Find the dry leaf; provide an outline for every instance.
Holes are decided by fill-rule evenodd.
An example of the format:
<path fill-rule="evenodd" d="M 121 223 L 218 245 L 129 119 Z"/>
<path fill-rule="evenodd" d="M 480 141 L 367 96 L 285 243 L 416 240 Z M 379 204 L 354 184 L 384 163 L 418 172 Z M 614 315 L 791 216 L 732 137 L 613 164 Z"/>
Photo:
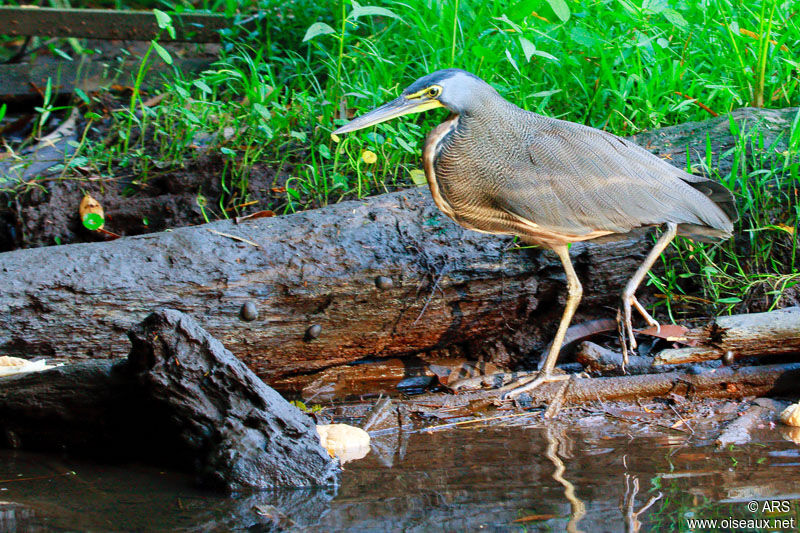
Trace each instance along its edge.
<path fill-rule="evenodd" d="M 274 212 L 270 210 L 263 210 L 248 215 L 235 218 L 235 223 L 238 224 L 246 220 L 262 218 L 272 217 L 276 216 Z"/>
<path fill-rule="evenodd" d="M 687 340 L 686 335 L 688 328 L 678 325 L 666 324 L 659 327 L 661 328 L 651 327 L 640 330 L 636 330 L 636 332 L 642 334 L 660 338 L 673 342 L 677 342 L 688 345 L 692 345 L 692 342 Z"/>

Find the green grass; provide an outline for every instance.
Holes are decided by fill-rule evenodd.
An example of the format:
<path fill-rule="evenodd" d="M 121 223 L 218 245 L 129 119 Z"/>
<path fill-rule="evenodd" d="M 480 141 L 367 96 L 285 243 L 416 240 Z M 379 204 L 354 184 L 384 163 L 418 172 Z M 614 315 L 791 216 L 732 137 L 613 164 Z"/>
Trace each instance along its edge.
<path fill-rule="evenodd" d="M 175 1 L 175 9 L 205 9 L 246 19 L 259 12 L 257 30 L 227 32 L 218 62 L 196 78 L 185 79 L 178 73 L 148 93 L 169 93 L 158 105 L 143 106 L 147 88 L 132 80 L 135 91 L 124 107 L 92 125 L 80 148 L 79 161 L 104 177 L 131 176 L 133 183 L 145 183 L 154 175 L 193 163 L 199 138 L 220 158 L 222 196 L 213 205 L 199 195 L 207 219 L 229 216 L 241 205 L 261 199 L 260 208 L 289 212 L 414 185 L 413 172 L 421 169 L 421 147 L 425 133 L 443 118 L 443 111 L 401 119 L 334 141 L 329 133 L 353 113 L 359 114 L 391 98 L 420 75 L 453 66 L 470 70 L 493 84 L 506 98 L 529 110 L 594 126 L 622 135 L 723 114 L 744 105 L 783 107 L 800 104 L 800 63 L 793 51 L 800 49 L 800 20 L 791 2 L 710 0 L 702 4 L 669 0 L 524 0 L 516 3 L 418 0 L 323 3 L 301 0 L 287 2 Z M 733 154 L 738 162 L 731 176 L 716 176 L 737 192 L 743 217 L 737 228 L 738 239 L 716 247 L 681 242 L 665 259 L 666 274 L 649 278 L 665 296 L 669 314 L 688 302 L 730 311 L 761 297 L 766 308 L 780 304 L 779 295 L 797 281 L 798 159 L 800 128 L 796 125 L 778 171 L 752 172 L 754 157 L 780 157 L 749 148 L 758 139 L 741 136 Z M 258 164 L 288 172 L 285 198 L 252 198 L 247 181 Z M 110 6 L 169 9 L 168 2 L 115 2 Z M 102 94 L 75 101 L 99 113 Z M 363 157 L 366 150 L 378 156 L 373 164 Z"/>

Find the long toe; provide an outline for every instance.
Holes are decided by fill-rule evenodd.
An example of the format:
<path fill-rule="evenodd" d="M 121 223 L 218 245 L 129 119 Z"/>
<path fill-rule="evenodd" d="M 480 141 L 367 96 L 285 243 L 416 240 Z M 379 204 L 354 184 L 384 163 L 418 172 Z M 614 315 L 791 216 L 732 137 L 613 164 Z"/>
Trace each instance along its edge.
<path fill-rule="evenodd" d="M 569 379 L 569 374 L 554 374 L 542 371 L 534 378 L 524 378 L 510 383 L 498 390 L 503 393 L 502 399 L 513 399 L 524 392 L 528 392 L 536 388 L 542 384 L 550 382 L 557 382 Z"/>
<path fill-rule="evenodd" d="M 660 325 L 646 310 L 639 302 L 635 296 L 631 296 L 631 303 L 637 310 L 642 317 L 651 327 L 655 327 L 660 332 Z"/>

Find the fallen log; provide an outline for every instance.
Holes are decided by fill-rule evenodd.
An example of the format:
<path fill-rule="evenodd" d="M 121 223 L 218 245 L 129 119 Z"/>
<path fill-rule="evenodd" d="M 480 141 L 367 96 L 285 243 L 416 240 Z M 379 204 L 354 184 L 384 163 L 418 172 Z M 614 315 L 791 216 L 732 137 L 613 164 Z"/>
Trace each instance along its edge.
<path fill-rule="evenodd" d="M 426 190 L 408 190 L 287 216 L 247 221 L 239 225 L 226 221 L 108 242 L 22 250 L 0 254 L 0 355 L 75 360 L 124 356 L 123 333 L 155 307 L 172 307 L 189 313 L 262 378 L 321 369 L 368 357 L 389 357 L 425 352 L 466 355 L 506 365 L 537 357 L 551 337 L 561 314 L 565 294 L 563 269 L 556 257 L 539 249 L 512 250 L 509 239 L 464 230 L 439 213 Z M 574 321 L 588 318 L 582 311 L 589 308 L 593 319 L 605 309 L 612 316 L 621 288 L 653 244 L 647 236 L 635 240 L 601 244 L 577 243 L 572 248 L 573 261 L 584 285 L 584 301 Z M 707 132 L 720 166 L 726 164 L 725 148 L 731 141 L 728 116 L 642 135 L 635 140 L 678 161 L 675 150 L 690 133 L 705 142 Z M 733 116 L 739 122 L 758 123 L 767 143 L 789 129 L 795 110 L 739 110 Z"/>
<path fill-rule="evenodd" d="M 578 378 L 542 384 L 528 393 L 531 405 L 550 405 L 557 400 L 564 405 L 600 401 L 629 400 L 653 397 L 669 397 L 677 395 L 693 398 L 705 397 L 720 398 L 742 398 L 746 396 L 765 396 L 797 393 L 797 381 L 800 377 L 800 363 L 782 364 L 744 367 L 740 368 L 722 367 L 697 374 L 676 372 L 613 377 Z M 497 390 L 461 393 L 455 395 L 425 394 L 404 402 L 409 405 L 422 404 L 436 408 L 465 406 L 477 401 L 497 402 L 501 391 Z M 494 377 L 500 382 L 506 382 L 505 376 L 498 374 Z"/>
<path fill-rule="evenodd" d="M 117 459 L 143 459 L 192 471 L 202 484 L 230 491 L 335 484 L 339 466 L 321 446 L 314 423 L 270 388 L 188 316 L 172 309 L 153 313 L 129 333 L 133 345 L 128 360 L 88 361 L 0 379 L 0 435 L 5 435 L 5 446 L 24 449 L 68 451 Z"/>
<path fill-rule="evenodd" d="M 800 307 L 792 307 L 769 312 L 717 317 L 705 326 L 687 331 L 685 335 L 687 341 L 694 341 L 698 345 L 690 347 L 664 350 L 658 353 L 654 360 L 654 365 L 670 365 L 724 359 L 729 364 L 737 359 L 773 355 L 800 354 Z"/>

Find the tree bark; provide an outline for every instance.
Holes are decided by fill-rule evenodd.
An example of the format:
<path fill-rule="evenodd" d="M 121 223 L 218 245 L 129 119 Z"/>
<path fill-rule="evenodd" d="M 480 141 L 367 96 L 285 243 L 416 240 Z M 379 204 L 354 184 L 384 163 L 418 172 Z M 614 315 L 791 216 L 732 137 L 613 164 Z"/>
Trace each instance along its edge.
<path fill-rule="evenodd" d="M 757 356 L 800 354 L 800 307 L 792 307 L 771 312 L 717 317 L 707 325 L 687 331 L 685 336 L 687 340 L 695 341 L 698 345 L 690 347 L 664 350 L 656 355 L 653 365 L 668 365 L 690 363 L 720 359 L 727 355 L 728 362 L 738 359 Z"/>
<path fill-rule="evenodd" d="M 236 225 L 230 220 L 108 242 L 22 250 L 0 254 L 0 355 L 35 356 L 74 360 L 121 356 L 127 348 L 123 333 L 155 308 L 170 307 L 185 311 L 264 379 L 320 369 L 370 356 L 389 357 L 430 351 L 482 357 L 505 365 L 537 357 L 551 337 L 561 314 L 566 292 L 563 269 L 555 256 L 540 249 L 512 250 L 510 239 L 464 230 L 437 211 L 427 190 L 407 190 L 282 217 L 252 220 Z M 635 240 L 600 244 L 576 243 L 570 251 L 584 286 L 584 299 L 575 320 L 613 315 L 620 290 L 653 243 L 647 236 Z M 680 162 L 687 125 L 638 136 L 637 141 Z M 767 142 L 789 129 L 795 110 L 739 110 L 733 116 L 739 121 L 759 116 Z M 721 155 L 731 141 L 728 116 L 691 125 L 691 136 L 704 144 L 708 132 L 714 152 Z"/>
<path fill-rule="evenodd" d="M 229 491 L 283 487 L 302 487 L 335 484 L 340 465 L 321 446 L 314 422 L 268 386 L 188 316 L 174 310 L 163 310 L 153 313 L 128 333 L 133 346 L 127 360 L 88 361 L 0 379 L 0 444 L 10 447 L 38 450 L 63 450 L 124 460 L 140 459 L 193 471 L 202 484 Z"/>

